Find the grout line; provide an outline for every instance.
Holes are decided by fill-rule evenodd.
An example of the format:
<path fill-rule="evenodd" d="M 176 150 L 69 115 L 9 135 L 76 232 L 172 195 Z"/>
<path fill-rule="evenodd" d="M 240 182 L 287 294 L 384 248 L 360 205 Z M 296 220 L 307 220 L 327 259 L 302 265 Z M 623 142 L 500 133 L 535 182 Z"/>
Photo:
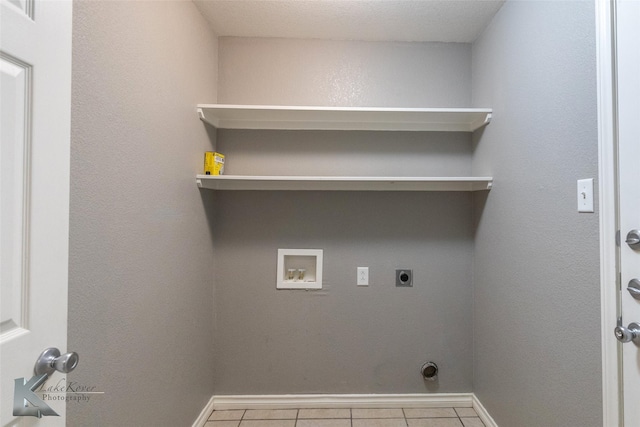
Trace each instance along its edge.
<path fill-rule="evenodd" d="M 294 419 L 294 427 L 297 427 L 300 414 L 301 408 L 290 408 L 295 410 L 296 414 Z M 249 409 L 242 409 L 242 415 L 238 421 L 239 425 L 245 420 L 250 420 L 245 418 L 247 414 Z M 403 419 L 405 422 L 405 426 L 409 427 L 408 426 L 408 420 L 406 412 L 406 408 L 399 408 L 402 412 Z M 353 414 L 353 408 L 345 408 L 349 410 L 349 414 L 350 426 L 353 427 L 353 423 L 354 419 Z M 460 425 L 464 427 L 464 422 L 461 415 L 452 407 L 459 421 Z M 211 421 L 210 419 L 213 414 L 216 410 L 214 409 L 208 417 L 206 422 Z M 434 417 L 437 418 L 442 418 L 440 417 Z M 325 418 L 318 418 L 321 419 Z"/>

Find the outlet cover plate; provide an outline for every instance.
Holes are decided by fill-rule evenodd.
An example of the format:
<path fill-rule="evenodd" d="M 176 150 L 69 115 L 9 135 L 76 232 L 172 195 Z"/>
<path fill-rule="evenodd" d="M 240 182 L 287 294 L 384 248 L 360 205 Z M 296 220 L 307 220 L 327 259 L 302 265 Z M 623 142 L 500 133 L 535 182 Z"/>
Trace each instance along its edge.
<path fill-rule="evenodd" d="M 357 267 L 357 286 L 368 286 L 369 284 L 369 268 L 367 267 Z"/>

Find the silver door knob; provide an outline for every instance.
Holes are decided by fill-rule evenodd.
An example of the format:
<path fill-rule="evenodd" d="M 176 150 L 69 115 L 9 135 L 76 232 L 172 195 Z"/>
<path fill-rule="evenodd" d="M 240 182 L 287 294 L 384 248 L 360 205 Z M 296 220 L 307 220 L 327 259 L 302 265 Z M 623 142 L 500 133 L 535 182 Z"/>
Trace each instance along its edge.
<path fill-rule="evenodd" d="M 640 281 L 636 278 L 629 280 L 627 290 L 634 299 L 639 300 L 640 300 Z"/>
<path fill-rule="evenodd" d="M 632 230 L 627 234 L 625 242 L 633 249 L 640 249 L 640 231 L 636 229 Z"/>
<path fill-rule="evenodd" d="M 42 352 L 37 361 L 34 368 L 34 373 L 37 375 L 45 374 L 50 375 L 57 371 L 64 373 L 68 373 L 74 370 L 78 364 L 79 358 L 78 354 L 75 352 L 66 353 L 62 355 L 57 348 L 48 348 Z"/>
<path fill-rule="evenodd" d="M 633 322 L 626 328 L 619 324 L 614 330 L 615 337 L 621 342 L 624 343 L 632 341 L 637 344 L 640 344 L 640 324 Z"/>

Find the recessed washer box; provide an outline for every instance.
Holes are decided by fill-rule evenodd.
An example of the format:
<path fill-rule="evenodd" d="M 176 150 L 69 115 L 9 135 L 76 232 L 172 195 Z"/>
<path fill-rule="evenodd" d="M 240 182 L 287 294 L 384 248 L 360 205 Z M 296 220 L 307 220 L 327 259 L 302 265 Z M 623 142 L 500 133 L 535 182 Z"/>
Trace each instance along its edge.
<path fill-rule="evenodd" d="M 276 284 L 277 289 L 322 289 L 322 284 L 323 249 L 278 249 L 277 279 Z"/>

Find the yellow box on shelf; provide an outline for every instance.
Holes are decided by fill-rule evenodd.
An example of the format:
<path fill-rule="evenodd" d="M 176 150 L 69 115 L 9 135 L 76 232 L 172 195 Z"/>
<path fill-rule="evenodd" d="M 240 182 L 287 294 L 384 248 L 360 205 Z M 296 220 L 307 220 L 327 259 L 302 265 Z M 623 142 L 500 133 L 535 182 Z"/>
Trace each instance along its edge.
<path fill-rule="evenodd" d="M 221 153 L 208 151 L 209 152 L 205 152 L 204 165 L 204 175 L 223 175 L 224 171 L 225 156 Z"/>

